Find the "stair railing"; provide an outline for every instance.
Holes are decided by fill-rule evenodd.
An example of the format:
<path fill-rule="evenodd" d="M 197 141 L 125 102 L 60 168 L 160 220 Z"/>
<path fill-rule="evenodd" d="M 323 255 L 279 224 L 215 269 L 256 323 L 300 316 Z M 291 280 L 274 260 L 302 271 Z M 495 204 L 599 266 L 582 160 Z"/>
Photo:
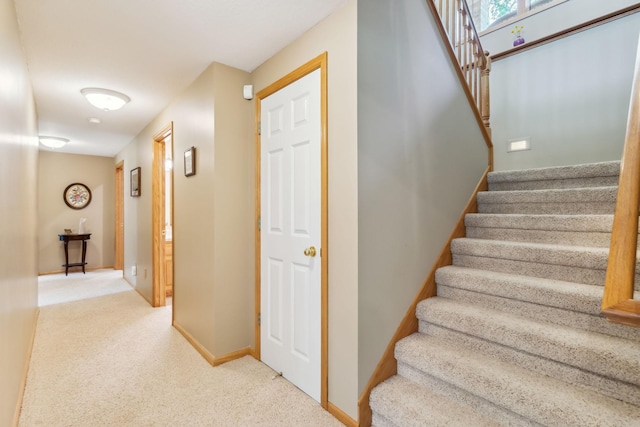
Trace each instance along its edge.
<path fill-rule="evenodd" d="M 640 39 L 639 41 L 629 111 L 625 141 L 623 152 L 609 254 L 602 305 L 602 312 L 609 321 L 636 327 L 640 327 L 640 300 L 634 300 L 634 281 L 635 277 L 640 194 Z"/>
<path fill-rule="evenodd" d="M 490 82 L 491 60 L 488 52 L 483 49 L 466 0 L 426 0 L 435 16 L 439 16 L 441 21 L 438 27 L 444 39 L 449 41 L 450 45 L 449 53 L 453 61 L 459 64 L 458 75 L 462 82 L 469 101 L 475 108 L 476 117 L 483 130 L 483 134 L 488 148 L 490 158 L 489 163 L 492 167 L 492 148 L 490 124 Z"/>

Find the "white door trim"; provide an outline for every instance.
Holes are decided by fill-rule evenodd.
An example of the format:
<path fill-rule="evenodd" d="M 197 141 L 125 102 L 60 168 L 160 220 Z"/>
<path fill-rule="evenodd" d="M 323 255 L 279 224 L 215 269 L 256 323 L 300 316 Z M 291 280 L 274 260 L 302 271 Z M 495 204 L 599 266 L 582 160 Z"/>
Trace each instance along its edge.
<path fill-rule="evenodd" d="M 255 358 L 260 359 L 261 350 L 259 321 L 261 298 L 261 272 L 260 219 L 261 208 L 260 203 L 260 187 L 261 181 L 260 158 L 260 136 L 259 131 L 261 112 L 261 101 L 265 98 L 317 69 L 321 71 L 320 81 L 321 113 L 321 249 L 320 257 L 321 267 L 321 341 L 320 345 L 321 349 L 320 385 L 321 385 L 320 400 L 321 406 L 327 410 L 328 404 L 328 256 L 329 252 L 328 239 L 328 170 L 327 165 L 328 143 L 327 73 L 327 52 L 323 53 L 257 93 L 256 98 L 255 126 L 256 134 L 256 162 L 255 166 L 256 174 L 255 201 L 256 205 L 255 218 L 255 227 L 256 245 L 255 260 L 256 266 L 255 273 L 256 277 L 255 292 Z"/>

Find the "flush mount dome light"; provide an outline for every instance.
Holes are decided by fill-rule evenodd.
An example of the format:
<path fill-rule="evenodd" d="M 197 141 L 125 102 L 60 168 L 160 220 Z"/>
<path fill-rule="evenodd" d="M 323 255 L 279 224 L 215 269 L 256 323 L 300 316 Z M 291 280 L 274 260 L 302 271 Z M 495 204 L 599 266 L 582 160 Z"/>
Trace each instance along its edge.
<path fill-rule="evenodd" d="M 122 108 L 126 103 L 130 102 L 130 98 L 122 93 L 110 90 L 98 88 L 85 88 L 81 90 L 81 92 L 91 104 L 100 109 L 107 111 L 116 110 Z"/>
<path fill-rule="evenodd" d="M 69 139 L 65 138 L 49 136 L 40 136 L 39 139 L 40 143 L 45 146 L 49 148 L 60 148 L 67 144 L 69 141 Z"/>

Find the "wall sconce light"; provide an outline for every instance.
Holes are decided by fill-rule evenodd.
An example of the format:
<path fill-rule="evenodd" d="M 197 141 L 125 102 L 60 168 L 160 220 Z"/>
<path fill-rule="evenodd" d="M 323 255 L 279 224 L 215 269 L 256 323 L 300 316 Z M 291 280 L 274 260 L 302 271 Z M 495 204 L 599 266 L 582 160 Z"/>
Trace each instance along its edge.
<path fill-rule="evenodd" d="M 118 92 L 106 89 L 96 88 L 85 88 L 81 90 L 81 92 L 91 104 L 98 108 L 106 111 L 110 111 L 120 109 L 131 100 L 128 96 Z"/>
<path fill-rule="evenodd" d="M 49 136 L 40 136 L 39 139 L 40 143 L 45 146 L 49 148 L 60 148 L 67 144 L 69 141 L 69 139 L 65 138 Z"/>

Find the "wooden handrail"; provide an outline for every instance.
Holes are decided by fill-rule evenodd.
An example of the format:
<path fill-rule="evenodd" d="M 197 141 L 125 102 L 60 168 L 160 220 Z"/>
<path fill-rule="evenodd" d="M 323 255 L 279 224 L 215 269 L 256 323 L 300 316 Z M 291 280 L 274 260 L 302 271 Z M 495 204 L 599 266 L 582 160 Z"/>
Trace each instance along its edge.
<path fill-rule="evenodd" d="M 638 231 L 638 222 L 640 195 L 640 38 L 636 59 L 625 141 L 623 152 L 609 254 L 602 305 L 602 312 L 610 321 L 640 327 L 640 301 L 633 299 Z"/>

